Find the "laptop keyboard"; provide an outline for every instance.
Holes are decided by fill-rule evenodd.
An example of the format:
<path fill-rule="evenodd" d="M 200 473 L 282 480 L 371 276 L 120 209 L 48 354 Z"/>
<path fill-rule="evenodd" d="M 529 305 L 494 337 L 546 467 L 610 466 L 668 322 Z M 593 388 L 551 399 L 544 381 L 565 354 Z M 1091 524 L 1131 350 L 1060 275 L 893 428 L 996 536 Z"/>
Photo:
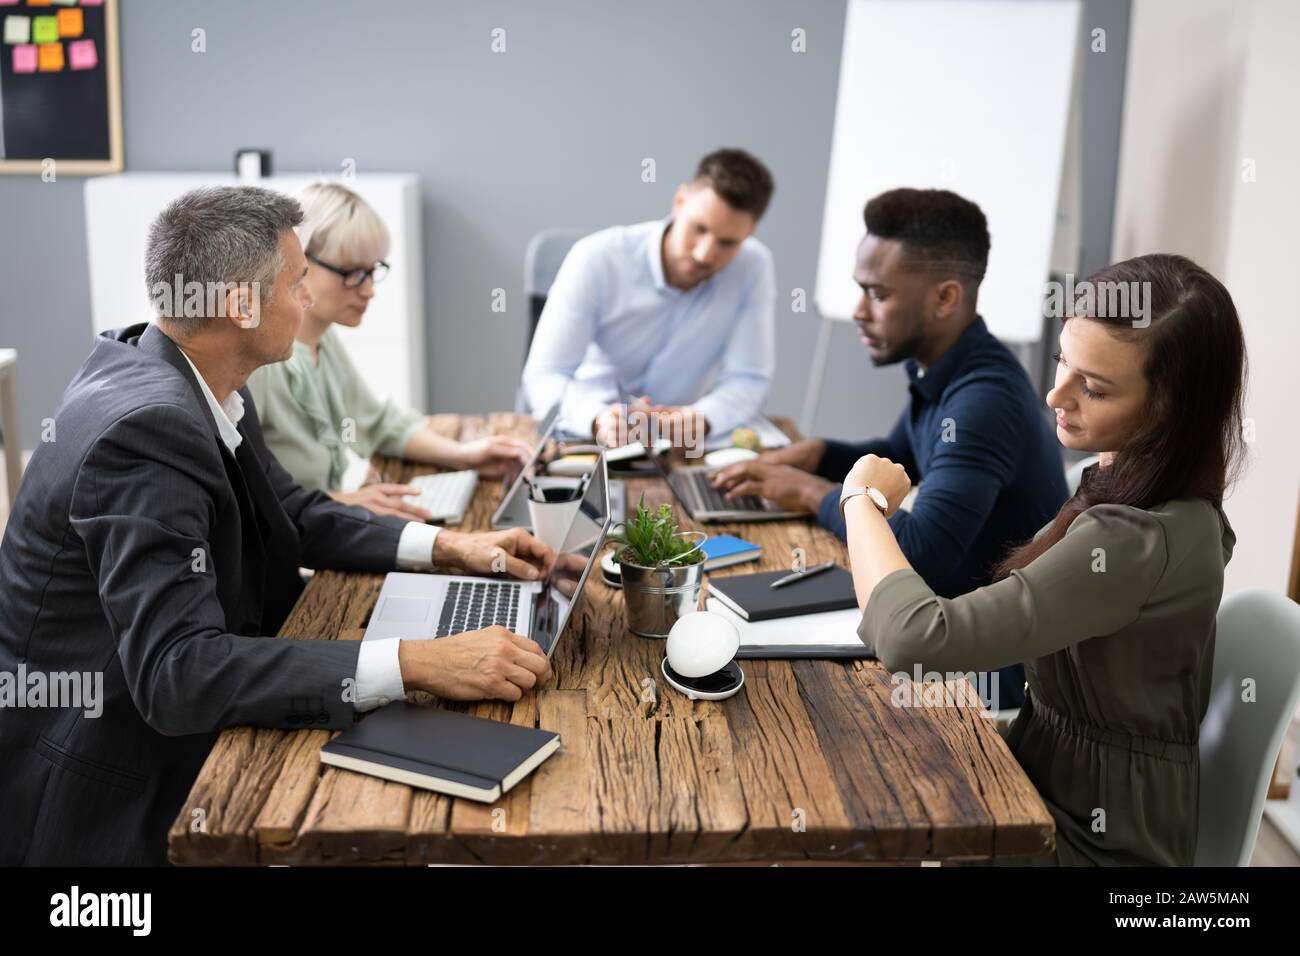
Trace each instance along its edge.
<path fill-rule="evenodd" d="M 477 473 L 471 470 L 417 476 L 407 483 L 421 490 L 418 495 L 403 496 L 403 501 L 431 512 L 431 521 L 441 521 L 447 524 L 459 524 L 473 497 L 477 483 Z"/>
<path fill-rule="evenodd" d="M 453 581 L 449 583 L 435 637 L 447 636 L 499 624 L 515 633 L 521 587 L 518 583 Z"/>
<path fill-rule="evenodd" d="M 768 510 L 762 497 L 751 495 L 744 495 L 732 500 L 726 499 L 723 493 L 712 487 L 709 473 L 702 471 L 690 471 L 683 474 L 688 479 L 704 511 L 764 511 Z"/>

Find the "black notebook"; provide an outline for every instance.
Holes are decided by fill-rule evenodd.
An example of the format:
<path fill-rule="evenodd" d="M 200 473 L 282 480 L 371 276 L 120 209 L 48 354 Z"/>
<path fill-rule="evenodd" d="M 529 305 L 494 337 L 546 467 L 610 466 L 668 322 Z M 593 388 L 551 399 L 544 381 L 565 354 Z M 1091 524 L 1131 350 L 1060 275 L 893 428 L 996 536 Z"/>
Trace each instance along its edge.
<path fill-rule="evenodd" d="M 858 606 L 851 573 L 842 567 L 836 567 L 776 589 L 770 588 L 771 583 L 794 572 L 784 570 L 709 578 L 709 591 L 741 617 L 751 622 L 851 608 Z"/>
<path fill-rule="evenodd" d="M 497 800 L 559 748 L 560 734 L 432 707 L 415 706 L 398 701 L 377 710 L 321 748 L 321 763 L 455 796 L 485 802 Z"/>

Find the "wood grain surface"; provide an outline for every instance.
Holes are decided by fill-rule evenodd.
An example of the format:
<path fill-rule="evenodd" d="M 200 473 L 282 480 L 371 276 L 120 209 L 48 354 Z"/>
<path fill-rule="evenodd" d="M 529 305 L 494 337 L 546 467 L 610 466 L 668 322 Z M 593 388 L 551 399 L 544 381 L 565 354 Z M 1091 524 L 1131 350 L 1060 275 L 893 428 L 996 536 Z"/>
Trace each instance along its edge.
<path fill-rule="evenodd" d="M 222 732 L 169 833 L 170 859 L 180 864 L 523 864 L 957 860 L 1040 854 L 1053 848 L 1054 823 L 1034 788 L 978 706 L 900 707 L 891 703 L 891 676 L 875 661 L 745 661 L 746 686 L 731 700 L 692 702 L 666 685 L 659 671 L 665 643 L 635 636 L 625 626 L 622 594 L 593 574 L 553 659 L 553 679 L 518 702 L 449 703 L 418 695 L 423 703 L 561 733 L 563 748 L 494 805 L 479 804 L 320 765 L 317 753 L 333 731 L 233 728 Z M 382 574 L 316 572 L 281 631 L 280 639 L 360 640 L 382 583 Z M 831 559 L 848 564 L 843 543 L 807 520 L 708 527 L 710 533 L 734 533 L 763 546 L 760 561 L 714 572 L 718 575 L 788 567 L 797 546 L 809 565 Z M 501 413 L 478 417 L 436 416 L 432 424 L 444 434 L 466 438 L 495 433 L 534 437 L 532 420 Z M 500 482 L 483 479 L 461 530 L 486 529 L 500 496 Z M 671 502 L 671 493 L 660 479 L 629 479 L 628 501 Z M 433 469 L 393 460 L 376 460 L 376 475 L 391 482 Z"/>

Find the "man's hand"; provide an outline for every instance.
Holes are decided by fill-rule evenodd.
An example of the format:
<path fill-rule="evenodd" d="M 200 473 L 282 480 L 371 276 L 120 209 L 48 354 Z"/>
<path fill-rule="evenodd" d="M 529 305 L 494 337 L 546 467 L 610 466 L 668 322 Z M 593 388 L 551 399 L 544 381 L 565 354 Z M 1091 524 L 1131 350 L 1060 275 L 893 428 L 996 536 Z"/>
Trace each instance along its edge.
<path fill-rule="evenodd" d="M 376 514 L 396 516 L 419 522 L 427 522 L 432 516 L 430 512 L 406 503 L 402 500 L 403 496 L 419 494 L 419 489 L 409 485 L 386 483 L 372 483 L 354 492 L 342 493 L 332 493 L 331 498 L 345 504 L 362 506 Z"/>
<path fill-rule="evenodd" d="M 558 554 L 550 571 L 550 577 L 549 584 L 567 598 L 571 598 L 576 594 L 579 581 L 588 561 L 581 554 L 574 552 L 563 552 Z"/>
<path fill-rule="evenodd" d="M 859 459 L 847 475 L 844 482 L 845 487 L 874 487 L 884 495 L 888 504 L 887 517 L 895 513 L 911 489 L 911 481 L 904 468 L 888 459 L 869 454 Z"/>
<path fill-rule="evenodd" d="M 813 438 L 795 442 L 784 448 L 763 452 L 758 460 L 772 464 L 788 465 L 808 473 L 814 473 L 825 454 L 826 444 L 825 440 Z"/>
<path fill-rule="evenodd" d="M 756 495 L 771 501 L 783 509 L 816 513 L 821 501 L 834 487 L 833 483 L 790 466 L 755 459 L 730 465 L 714 474 L 711 479 L 714 488 L 725 493 L 727 500 L 733 500 L 742 495 Z"/>
<path fill-rule="evenodd" d="M 528 443 L 516 438 L 504 436 L 492 436 L 461 443 L 455 453 L 452 466 L 465 469 L 475 469 L 485 477 L 499 477 L 511 470 L 525 466 L 532 460 L 533 448 Z"/>
<path fill-rule="evenodd" d="M 505 573 L 524 580 L 539 580 L 554 561 L 555 555 L 545 544 L 522 529 L 516 528 L 498 532 L 466 533 L 443 530 L 437 536 L 432 557 L 434 563 L 441 566 L 449 565 L 469 572 L 498 574 Z"/>
<path fill-rule="evenodd" d="M 689 406 L 668 406 L 658 405 L 649 410 L 654 424 L 654 438 L 669 438 L 675 447 L 702 454 L 704 441 L 709 429 L 707 418 L 699 411 Z"/>
<path fill-rule="evenodd" d="M 648 434 L 651 410 L 650 400 L 648 396 L 642 396 L 629 405 L 620 403 L 610 404 L 593 422 L 593 436 L 598 443 L 606 447 L 615 448 L 628 444 L 632 441 L 641 440 L 649 450 L 653 440 L 652 436 Z"/>
<path fill-rule="evenodd" d="M 401 640 L 398 653 L 403 684 L 408 690 L 420 689 L 446 699 L 457 700 L 497 699 L 509 701 L 518 701 L 524 692 L 547 680 L 551 673 L 548 660 L 536 643 L 499 626 L 487 628 L 432 640 Z"/>

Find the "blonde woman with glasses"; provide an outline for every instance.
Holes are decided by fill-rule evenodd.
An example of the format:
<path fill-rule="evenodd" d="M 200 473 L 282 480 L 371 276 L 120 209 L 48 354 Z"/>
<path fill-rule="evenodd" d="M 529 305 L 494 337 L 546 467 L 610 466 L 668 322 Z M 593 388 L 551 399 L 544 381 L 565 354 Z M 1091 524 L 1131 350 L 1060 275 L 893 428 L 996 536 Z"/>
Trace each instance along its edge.
<path fill-rule="evenodd" d="M 261 367 L 249 378 L 248 385 L 257 406 L 268 447 L 301 485 L 329 492 L 337 501 L 364 506 L 374 512 L 427 521 L 430 514 L 401 500 L 418 489 L 404 485 L 377 482 L 347 493 L 340 489 L 350 450 L 363 459 L 378 453 L 454 469 L 476 469 L 489 476 L 502 474 L 514 462 L 527 462 L 532 448 L 517 439 L 494 436 L 464 443 L 436 434 L 423 414 L 376 395 L 352 363 L 333 326 L 359 327 L 376 287 L 388 273 L 389 231 L 370 205 L 353 192 L 336 183 L 320 182 L 309 185 L 298 197 L 305 216 L 297 231 L 309 264 L 305 283 L 311 299 L 297 334 L 292 356 L 285 362 Z M 353 425 L 344 436 L 344 421 Z"/>

